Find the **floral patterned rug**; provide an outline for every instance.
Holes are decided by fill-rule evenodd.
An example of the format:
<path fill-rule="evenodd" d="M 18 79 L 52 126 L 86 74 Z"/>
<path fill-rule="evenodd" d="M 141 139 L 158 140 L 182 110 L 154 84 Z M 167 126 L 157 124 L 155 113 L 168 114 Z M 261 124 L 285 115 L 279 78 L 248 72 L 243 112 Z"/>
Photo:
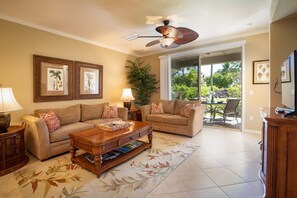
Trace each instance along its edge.
<path fill-rule="evenodd" d="M 198 145 L 188 142 L 189 138 L 166 134 L 154 133 L 153 144 L 152 149 L 148 149 L 131 159 L 101 174 L 100 178 L 88 171 L 75 164 L 70 163 L 70 153 L 43 162 L 37 161 L 34 163 L 30 163 L 22 169 L 12 173 L 19 189 L 23 197 L 47 197 L 51 198 L 62 197 L 72 198 L 87 197 L 113 197 L 118 198 L 123 197 L 136 198 L 144 197 L 148 194 L 177 167 L 192 153 L 199 147 Z M 16 198 L 15 194 L 13 197 Z M 1 185 L 1 177 L 0 180 Z"/>

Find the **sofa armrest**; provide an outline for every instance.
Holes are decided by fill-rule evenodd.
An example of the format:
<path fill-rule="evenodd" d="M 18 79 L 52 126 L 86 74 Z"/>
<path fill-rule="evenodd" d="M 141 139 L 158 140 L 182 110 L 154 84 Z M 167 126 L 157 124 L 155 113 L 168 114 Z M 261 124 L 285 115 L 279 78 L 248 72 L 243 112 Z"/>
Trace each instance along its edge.
<path fill-rule="evenodd" d="M 188 119 L 188 126 L 192 132 L 196 133 L 202 129 L 203 127 L 203 118 L 205 110 L 205 105 L 200 105 L 190 110 L 189 118 Z"/>
<path fill-rule="evenodd" d="M 25 134 L 26 148 L 33 154 L 40 159 L 43 159 L 45 155 L 46 157 L 50 144 L 49 133 L 48 128 L 44 120 L 41 119 L 37 117 L 30 115 L 26 115 L 22 117 L 22 120 L 26 123 Z"/>
<path fill-rule="evenodd" d="M 123 107 L 119 107 L 117 108 L 118 110 L 118 114 L 119 118 L 121 118 L 123 120 L 128 120 L 128 108 Z"/>
<path fill-rule="evenodd" d="M 142 121 L 147 121 L 146 117 L 148 116 L 146 115 L 149 115 L 151 111 L 151 106 L 149 105 L 143 105 L 145 106 L 141 106 L 140 110 L 141 108 Z"/>

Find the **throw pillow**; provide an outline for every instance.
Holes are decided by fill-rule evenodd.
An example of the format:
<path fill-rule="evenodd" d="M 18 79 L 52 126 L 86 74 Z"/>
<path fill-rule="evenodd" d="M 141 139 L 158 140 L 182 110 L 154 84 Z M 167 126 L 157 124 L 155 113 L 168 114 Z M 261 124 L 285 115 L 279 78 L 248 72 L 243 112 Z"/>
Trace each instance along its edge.
<path fill-rule="evenodd" d="M 195 108 L 195 104 L 187 104 L 183 106 L 180 112 L 180 115 L 185 117 L 189 117 L 190 111 L 192 108 Z"/>
<path fill-rule="evenodd" d="M 163 106 L 161 102 L 159 102 L 158 105 L 154 103 L 151 104 L 151 114 L 163 114 L 164 113 Z"/>
<path fill-rule="evenodd" d="M 102 118 L 118 118 L 118 114 L 117 105 L 109 106 L 110 105 L 105 105 L 104 108 Z"/>
<path fill-rule="evenodd" d="M 41 113 L 39 114 L 40 118 L 44 120 L 46 122 L 49 132 L 52 132 L 59 128 L 60 128 L 60 122 L 58 118 L 54 112 L 52 111 L 47 112 L 49 113 Z"/>

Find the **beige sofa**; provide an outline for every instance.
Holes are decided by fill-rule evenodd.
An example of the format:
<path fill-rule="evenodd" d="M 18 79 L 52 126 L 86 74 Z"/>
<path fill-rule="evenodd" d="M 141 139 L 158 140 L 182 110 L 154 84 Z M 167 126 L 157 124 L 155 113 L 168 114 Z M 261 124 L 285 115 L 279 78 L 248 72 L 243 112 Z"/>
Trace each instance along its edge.
<path fill-rule="evenodd" d="M 83 130 L 91 128 L 100 123 L 118 120 L 127 120 L 128 114 L 128 108 L 118 107 L 118 114 L 119 118 L 102 119 L 102 115 L 104 106 L 109 103 L 103 103 L 101 104 L 93 105 L 81 104 L 73 105 L 66 108 L 46 109 L 39 109 L 35 110 L 34 115 L 26 115 L 22 117 L 23 120 L 26 124 L 25 135 L 26 149 L 42 161 L 56 155 L 66 152 L 70 150 L 70 146 L 69 133 Z M 44 120 L 39 118 L 39 113 L 46 113 L 50 110 L 54 111 L 59 119 L 61 126 L 60 128 L 50 133 L 49 134 L 48 128 Z"/>
<path fill-rule="evenodd" d="M 154 123 L 153 129 L 159 131 L 173 133 L 187 136 L 192 137 L 197 133 L 202 130 L 203 126 L 203 117 L 205 109 L 205 105 L 201 105 L 201 101 L 193 101 L 171 100 L 161 100 L 154 103 L 162 102 L 164 113 L 162 114 L 151 114 L 151 105 L 146 105 L 141 107 L 142 121 L 145 121 Z M 181 110 L 187 103 L 193 103 L 197 106 L 190 110 L 189 118 L 179 115 Z"/>

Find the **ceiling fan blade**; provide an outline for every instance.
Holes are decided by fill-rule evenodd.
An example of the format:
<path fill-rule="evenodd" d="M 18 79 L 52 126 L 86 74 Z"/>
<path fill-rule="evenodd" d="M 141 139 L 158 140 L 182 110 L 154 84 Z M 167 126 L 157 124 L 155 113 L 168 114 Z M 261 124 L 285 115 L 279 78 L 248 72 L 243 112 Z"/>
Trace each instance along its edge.
<path fill-rule="evenodd" d="M 156 32 L 157 31 L 166 37 L 171 37 L 182 38 L 183 36 L 182 32 L 180 31 L 176 28 L 172 26 L 164 25 L 166 26 L 159 26 L 156 28 Z"/>
<path fill-rule="evenodd" d="M 149 47 L 157 44 L 160 43 L 160 40 L 155 40 L 153 41 L 152 41 L 148 43 L 147 43 L 146 47 Z"/>
<path fill-rule="evenodd" d="M 181 45 L 175 43 L 174 41 L 171 45 L 167 46 L 165 46 L 161 44 L 161 47 L 164 48 L 168 49 L 169 48 L 175 48 Z"/>
<path fill-rule="evenodd" d="M 136 38 L 162 38 L 164 36 L 139 36 Z"/>
<path fill-rule="evenodd" d="M 176 37 L 174 42 L 177 44 L 181 45 L 184 44 L 188 43 L 193 41 L 199 37 L 199 34 L 196 32 L 190 29 L 182 27 L 178 27 L 177 30 L 181 32 L 183 36 L 184 37 L 178 38 L 180 37 Z"/>

